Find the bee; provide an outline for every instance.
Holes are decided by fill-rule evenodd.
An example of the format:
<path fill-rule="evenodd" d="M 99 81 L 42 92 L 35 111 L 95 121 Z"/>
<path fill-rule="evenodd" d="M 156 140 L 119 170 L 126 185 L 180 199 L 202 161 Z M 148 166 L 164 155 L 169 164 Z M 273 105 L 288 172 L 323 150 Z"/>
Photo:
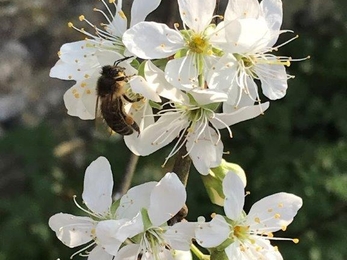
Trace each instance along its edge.
<path fill-rule="evenodd" d="M 126 96 L 124 88 L 130 77 L 126 75 L 124 67 L 118 66 L 120 62 L 128 59 L 132 57 L 125 57 L 125 58 L 118 60 L 112 65 L 107 65 L 102 67 L 101 75 L 97 82 L 97 96 L 96 113 L 98 109 L 98 104 L 100 101 L 100 112 L 107 125 L 115 132 L 121 135 L 131 135 L 135 131 L 140 135 L 140 129 L 138 125 L 131 116 L 126 113 L 124 107 L 124 103 L 125 101 L 133 103 L 142 99 L 140 98 L 133 100 Z"/>

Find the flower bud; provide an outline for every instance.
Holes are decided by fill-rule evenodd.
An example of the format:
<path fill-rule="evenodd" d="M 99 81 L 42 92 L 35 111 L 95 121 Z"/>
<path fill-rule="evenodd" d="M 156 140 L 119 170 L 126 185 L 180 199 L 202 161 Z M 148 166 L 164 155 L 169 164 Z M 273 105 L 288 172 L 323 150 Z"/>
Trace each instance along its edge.
<path fill-rule="evenodd" d="M 217 167 L 210 169 L 209 174 L 205 176 L 201 176 L 206 189 L 212 203 L 220 206 L 224 206 L 224 199 L 223 188 L 222 183 L 224 178 L 227 173 L 232 172 L 240 177 L 245 187 L 246 185 L 246 176 L 244 170 L 237 164 L 228 162 L 223 159 L 221 164 Z"/>

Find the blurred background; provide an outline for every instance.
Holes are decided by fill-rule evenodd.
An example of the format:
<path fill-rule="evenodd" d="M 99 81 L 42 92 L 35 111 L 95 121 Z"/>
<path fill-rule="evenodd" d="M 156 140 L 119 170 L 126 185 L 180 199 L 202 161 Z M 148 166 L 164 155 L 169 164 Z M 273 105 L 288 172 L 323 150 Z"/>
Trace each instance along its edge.
<path fill-rule="evenodd" d="M 78 21 L 78 16 L 82 14 L 95 23 L 105 22 L 101 15 L 92 11 L 93 7 L 104 8 L 98 0 L 62 0 L 58 1 L 38 0 L 0 0 L 0 235 L 0 260 L 68 259 L 76 250 L 65 247 L 48 227 L 47 223 L 50 216 L 58 212 L 81 214 L 72 201 L 72 195 L 81 195 L 85 168 L 101 154 L 110 160 L 114 174 L 116 189 L 122 179 L 130 155 L 121 138 L 97 138 L 94 134 L 94 122 L 81 120 L 67 115 L 62 98 L 64 92 L 75 83 L 49 78 L 49 71 L 58 59 L 57 52 L 62 44 L 83 39 L 82 35 L 67 26 L 68 21 L 72 21 L 79 27 L 86 26 Z M 346 238 L 347 228 L 347 21 L 347 4 L 345 0 L 283 0 L 284 10 L 284 20 L 283 29 L 290 29 L 300 35 L 298 39 L 280 49 L 281 54 L 298 58 L 312 56 L 309 60 L 292 64 L 287 71 L 297 77 L 289 81 L 289 89 L 285 98 L 272 102 L 265 116 L 233 126 L 234 139 L 224 138 L 225 149 L 231 153 L 224 157 L 229 161 L 240 164 L 246 171 L 248 178 L 247 190 L 252 192 L 247 198 L 246 210 L 256 201 L 265 196 L 280 191 L 295 193 L 303 198 L 304 205 L 292 224 L 285 233 L 278 232 L 276 236 L 297 237 L 301 240 L 297 245 L 287 241 L 276 243 L 286 260 L 347 260 Z M 192 169 L 188 185 L 189 220 L 194 220 L 201 215 L 208 217 L 212 212 L 222 212 L 219 207 L 211 207 L 198 173 Z M 160 151 L 148 157 L 140 158 L 132 185 L 151 180 L 159 180 L 172 166 L 173 160 L 169 161 L 165 169 L 159 167 L 168 151 Z M 151 15 L 149 19 L 170 24 L 178 21 L 176 1 L 163 0 L 160 8 Z M 132 0 L 123 0 L 127 15 Z M 227 1 L 221 0 L 219 7 L 220 14 Z M 293 35 L 282 35 L 279 42 L 283 42 Z"/>

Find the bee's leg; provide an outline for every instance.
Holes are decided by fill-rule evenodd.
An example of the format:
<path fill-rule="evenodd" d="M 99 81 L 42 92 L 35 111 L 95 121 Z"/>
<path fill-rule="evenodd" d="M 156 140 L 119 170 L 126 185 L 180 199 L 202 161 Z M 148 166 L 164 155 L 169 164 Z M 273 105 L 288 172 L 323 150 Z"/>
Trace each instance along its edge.
<path fill-rule="evenodd" d="M 126 123 L 131 126 L 134 130 L 138 132 L 138 136 L 140 133 L 140 129 L 138 125 L 131 116 L 127 115 L 126 114 L 125 119 Z"/>
<path fill-rule="evenodd" d="M 123 98 L 127 101 L 131 103 L 137 102 L 143 99 L 143 97 L 138 97 L 134 99 L 130 99 L 128 96 L 124 95 L 123 94 Z"/>

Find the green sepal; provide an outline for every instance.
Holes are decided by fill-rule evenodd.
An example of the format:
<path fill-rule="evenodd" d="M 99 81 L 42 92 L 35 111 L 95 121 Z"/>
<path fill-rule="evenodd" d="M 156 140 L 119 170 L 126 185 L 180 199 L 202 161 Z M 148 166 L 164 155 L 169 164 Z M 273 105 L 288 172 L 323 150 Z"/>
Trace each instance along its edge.
<path fill-rule="evenodd" d="M 209 250 L 211 251 L 210 258 L 210 260 L 228 260 L 228 256 L 226 254 L 224 250 L 220 251 L 216 249 Z"/>
<path fill-rule="evenodd" d="M 142 61 L 140 65 L 139 63 L 138 70 L 138 75 L 143 76 L 145 78 L 144 68 L 145 66 L 146 61 L 143 61 L 143 63 Z"/>
<path fill-rule="evenodd" d="M 162 109 L 162 106 L 158 103 L 155 102 L 151 100 L 149 100 L 149 105 L 153 108 L 160 110 Z"/>
<path fill-rule="evenodd" d="M 214 102 L 216 103 L 211 103 L 203 106 L 201 107 L 206 108 L 210 110 L 215 111 L 217 110 L 221 103 L 219 102 Z"/>
<path fill-rule="evenodd" d="M 193 95 L 189 94 L 191 93 L 186 93 L 189 99 L 189 103 L 192 105 L 199 106 L 199 105 L 195 99 L 194 99 Z"/>
<path fill-rule="evenodd" d="M 143 208 L 141 210 L 142 221 L 144 226 L 144 230 L 146 230 L 150 228 L 151 226 L 152 228 L 152 224 L 149 217 L 147 209 Z"/>
<path fill-rule="evenodd" d="M 114 201 L 111 206 L 110 211 L 112 215 L 115 215 L 116 210 L 117 210 L 120 205 L 120 199 L 119 199 L 115 201 Z"/>
<path fill-rule="evenodd" d="M 178 50 L 174 56 L 175 59 L 180 58 L 181 58 L 187 55 L 187 49 L 180 49 L 179 52 Z"/>
<path fill-rule="evenodd" d="M 168 63 L 168 59 L 164 58 L 166 59 L 162 59 L 154 60 L 152 62 L 155 66 L 164 71 L 167 63 Z"/>
<path fill-rule="evenodd" d="M 131 63 L 129 64 L 136 69 L 138 69 L 140 65 L 139 61 L 137 59 L 133 59 Z"/>

